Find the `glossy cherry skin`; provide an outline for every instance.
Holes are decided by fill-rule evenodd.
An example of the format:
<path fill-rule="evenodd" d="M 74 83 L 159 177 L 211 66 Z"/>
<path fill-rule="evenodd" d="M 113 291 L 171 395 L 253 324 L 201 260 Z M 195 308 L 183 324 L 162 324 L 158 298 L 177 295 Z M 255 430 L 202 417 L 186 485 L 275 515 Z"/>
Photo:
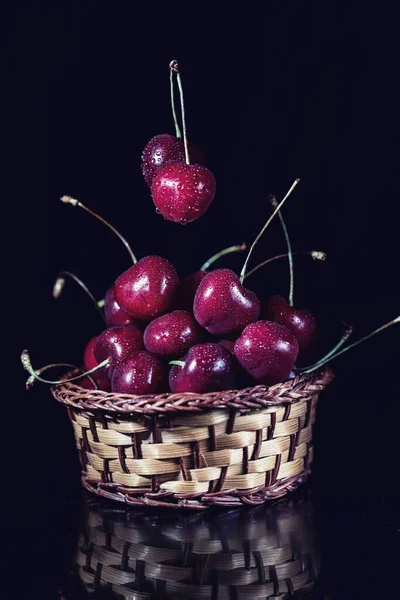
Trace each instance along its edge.
<path fill-rule="evenodd" d="M 113 286 L 107 290 L 104 301 L 104 314 L 106 321 L 107 326 L 109 327 L 121 325 L 125 325 L 134 324 L 135 322 L 134 318 L 127 313 L 120 307 L 115 298 L 114 290 Z"/>
<path fill-rule="evenodd" d="M 110 357 L 111 361 L 109 371 L 111 378 L 114 369 L 117 364 L 133 353 L 144 348 L 143 339 L 143 333 L 136 325 L 128 325 L 126 326 L 117 326 L 106 329 L 99 335 L 94 347 L 94 356 L 99 363 Z"/>
<path fill-rule="evenodd" d="M 138 351 L 117 364 L 113 372 L 112 379 L 112 391 L 114 392 L 139 395 L 156 393 L 166 387 L 167 375 L 166 368 L 161 359 L 145 351 Z"/>
<path fill-rule="evenodd" d="M 256 295 L 241 284 L 238 276 L 232 271 L 228 269 L 217 269 L 209 273 L 201 282 L 196 293 L 194 303 L 194 316 L 201 326 L 214 335 L 231 337 L 240 334 L 246 325 L 257 320 L 260 312 L 260 303 Z"/>
<path fill-rule="evenodd" d="M 114 287 L 115 299 L 122 309 L 135 318 L 140 320 L 149 321 L 172 309 L 179 286 L 179 278 L 174 267 L 167 259 L 157 256 L 148 256 L 143 258 L 117 278 Z"/>
<path fill-rule="evenodd" d="M 169 378 L 169 382 L 172 392 L 177 393 L 191 392 L 198 393 L 204 393 L 212 391 L 235 389 L 236 384 L 235 380 L 233 360 L 231 354 L 219 344 L 213 343 L 204 343 L 193 346 L 182 360 L 186 364 L 183 366 L 177 365 L 173 365 L 170 371 Z"/>
<path fill-rule="evenodd" d="M 194 298 L 198 288 L 201 282 L 205 277 L 207 275 L 207 271 L 200 271 L 200 270 L 192 273 L 185 277 L 181 282 L 178 291 L 176 303 L 176 306 L 180 309 L 186 310 L 191 312 L 193 309 Z"/>
<path fill-rule="evenodd" d="M 247 326 L 235 343 L 234 352 L 240 364 L 257 382 L 269 384 L 277 383 L 288 379 L 297 358 L 299 347 L 297 340 L 291 331 L 282 325 L 274 322 L 261 320 Z"/>
<path fill-rule="evenodd" d="M 200 342 L 202 336 L 201 329 L 190 312 L 181 310 L 177 310 L 161 316 L 151 322 L 144 331 L 144 343 L 147 350 L 157 355 L 170 358 L 182 356 L 188 351 L 190 347 Z"/>
<path fill-rule="evenodd" d="M 83 358 L 85 370 L 88 371 L 97 366 L 101 361 L 96 360 L 94 353 L 94 348 L 99 336 L 94 336 L 88 343 L 85 348 Z M 111 384 L 107 367 L 105 367 L 91 374 L 91 377 L 95 382 L 100 390 L 107 391 L 111 391 Z M 93 384 L 89 378 L 86 377 L 76 382 L 83 387 L 87 387 L 89 389 L 94 389 Z"/>
<path fill-rule="evenodd" d="M 152 198 L 157 210 L 168 220 L 182 224 L 186 224 L 199 218 L 205 213 L 215 196 L 216 186 L 213 174 L 204 166 L 193 164 L 189 165 L 178 161 L 172 161 L 167 163 L 158 170 L 153 180 L 151 188 Z"/>
<path fill-rule="evenodd" d="M 170 160 L 184 162 L 185 156 L 183 140 L 168 134 L 161 134 L 155 136 L 147 143 L 142 152 L 141 167 L 144 178 L 150 188 L 155 175 L 160 167 Z M 189 143 L 189 155 L 191 163 L 196 164 L 203 164 L 203 159 L 202 154 L 198 147 Z"/>
<path fill-rule="evenodd" d="M 317 327 L 316 321 L 312 313 L 306 310 L 291 307 L 282 296 L 275 295 L 266 299 L 262 305 L 262 318 L 279 323 L 291 331 L 296 338 L 299 344 L 299 352 L 300 356 L 314 347 L 316 341 Z"/>

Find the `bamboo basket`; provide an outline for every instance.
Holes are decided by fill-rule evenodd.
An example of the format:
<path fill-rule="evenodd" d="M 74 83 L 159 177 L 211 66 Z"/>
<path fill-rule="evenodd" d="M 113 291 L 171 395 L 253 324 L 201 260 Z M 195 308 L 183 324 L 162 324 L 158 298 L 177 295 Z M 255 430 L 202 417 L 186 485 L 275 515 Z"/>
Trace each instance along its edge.
<path fill-rule="evenodd" d="M 290 500 L 283 499 L 267 507 L 261 506 L 244 509 L 181 515 L 171 514 L 154 516 L 142 511 L 108 510 L 101 507 L 88 508 L 80 534 L 73 566 L 74 580 L 87 595 L 96 597 L 121 598 L 125 600 L 164 599 L 192 599 L 223 600 L 257 598 L 283 598 L 310 592 L 314 586 L 320 569 L 320 564 L 312 506 L 309 500 Z"/>
<path fill-rule="evenodd" d="M 230 507 L 246 504 L 254 505 L 279 497 L 297 488 L 308 476 L 313 456 L 312 431 L 319 394 L 334 376 L 328 367 L 269 387 L 262 385 L 244 389 L 210 393 L 201 395 L 192 393 L 137 396 L 89 390 L 70 382 L 52 387 L 54 398 L 66 405 L 73 428 L 82 469 L 82 485 L 92 493 L 133 506 L 150 506 L 184 508 L 203 510 L 214 505 Z"/>

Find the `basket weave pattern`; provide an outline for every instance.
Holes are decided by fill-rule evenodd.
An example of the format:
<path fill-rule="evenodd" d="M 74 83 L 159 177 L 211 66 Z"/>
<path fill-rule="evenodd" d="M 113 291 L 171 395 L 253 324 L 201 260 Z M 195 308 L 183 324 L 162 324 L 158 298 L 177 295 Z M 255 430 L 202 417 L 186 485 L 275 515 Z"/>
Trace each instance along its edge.
<path fill-rule="evenodd" d="M 313 457 L 312 430 L 319 393 L 333 377 L 329 369 L 310 375 L 304 375 L 272 387 L 259 386 L 238 391 L 218 392 L 205 395 L 185 394 L 165 394 L 157 396 L 138 397 L 89 391 L 68 382 L 53 388 L 54 397 L 67 405 L 74 432 L 82 468 L 82 480 L 84 487 L 95 494 L 132 505 L 164 506 L 180 508 L 203 509 L 213 505 L 236 506 L 243 504 L 260 504 L 271 498 L 277 498 L 295 489 L 309 473 Z"/>
<path fill-rule="evenodd" d="M 88 593 L 105 591 L 123 598 L 199 598 L 214 599 L 283 597 L 299 592 L 311 591 L 320 568 L 312 507 L 309 501 L 290 503 L 281 501 L 266 511 L 261 507 L 244 512 L 236 510 L 211 518 L 194 518 L 147 517 L 140 513 L 131 515 L 90 511 L 81 532 L 73 569 Z"/>

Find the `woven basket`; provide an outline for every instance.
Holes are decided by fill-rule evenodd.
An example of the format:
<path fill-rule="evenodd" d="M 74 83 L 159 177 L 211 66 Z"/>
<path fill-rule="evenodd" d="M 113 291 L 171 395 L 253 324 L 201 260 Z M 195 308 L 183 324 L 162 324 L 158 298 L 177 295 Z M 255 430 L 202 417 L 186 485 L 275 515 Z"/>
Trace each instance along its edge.
<path fill-rule="evenodd" d="M 285 499 L 268 506 L 224 511 L 217 514 L 204 513 L 190 516 L 162 515 L 153 516 L 142 512 L 108 511 L 101 508 L 88 509 L 80 534 L 73 569 L 76 582 L 90 595 L 94 592 L 96 597 L 135 599 L 183 599 L 203 598 L 209 600 L 261 598 L 282 598 L 310 591 L 314 587 L 320 566 L 312 504 L 307 500 L 289 501 Z"/>
<path fill-rule="evenodd" d="M 260 504 L 271 498 L 277 498 L 295 489 L 308 476 L 313 456 L 312 431 L 319 393 L 334 378 L 329 368 L 309 374 L 304 374 L 282 383 L 268 387 L 263 385 L 234 391 L 215 392 L 201 395 L 191 393 L 136 396 L 87 390 L 72 383 L 64 383 L 51 388 L 55 398 L 66 405 L 73 427 L 81 463 L 83 487 L 97 495 L 132 505 L 164 506 L 180 508 L 203 509 L 213 505 L 236 506 L 243 504 Z"/>

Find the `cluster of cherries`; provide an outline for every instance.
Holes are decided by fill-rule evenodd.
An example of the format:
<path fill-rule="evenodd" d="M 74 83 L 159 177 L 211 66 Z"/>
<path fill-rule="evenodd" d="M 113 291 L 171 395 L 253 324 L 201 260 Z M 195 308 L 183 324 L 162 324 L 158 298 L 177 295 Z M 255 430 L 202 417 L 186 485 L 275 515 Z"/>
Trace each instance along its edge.
<path fill-rule="evenodd" d="M 170 392 L 177 393 L 204 393 L 261 384 L 271 385 L 287 380 L 299 372 L 310 372 L 321 367 L 328 361 L 385 328 L 399 321 L 398 317 L 364 338 L 339 351 L 351 333 L 350 327 L 331 351 L 312 365 L 307 367 L 315 347 L 317 336 L 317 325 L 314 317 L 309 311 L 293 307 L 293 255 L 281 208 L 297 184 L 297 179 L 279 204 L 274 197 L 269 197 L 274 210 L 251 246 L 239 276 L 227 268 L 208 270 L 212 264 L 227 253 L 246 249 L 244 244 L 224 249 L 209 260 L 198 270 L 181 280 L 171 262 L 161 256 L 147 256 L 138 261 L 128 243 L 114 227 L 79 201 L 68 196 L 61 198 L 62 202 L 83 208 L 112 229 L 128 250 L 134 264 L 118 277 L 101 302 L 97 302 L 85 285 L 73 274 L 67 272 L 55 282 L 54 295 L 59 296 L 65 281 L 65 274 L 72 276 L 91 297 L 105 320 L 106 329 L 87 343 L 83 358 L 85 370 L 66 381 L 78 380 L 81 387 L 138 395 Z M 176 60 L 170 63 L 171 103 L 177 136 L 165 134 L 156 136 L 149 141 L 142 154 L 142 172 L 150 188 L 156 210 L 169 220 L 184 224 L 199 218 L 207 209 L 215 196 L 215 181 L 211 172 L 204 166 L 201 151 L 187 141 L 182 84 Z M 286 256 L 289 262 L 290 288 L 288 300 L 276 295 L 259 299 L 255 293 L 244 286 L 244 279 L 263 265 Z M 247 272 L 248 263 L 255 246 L 275 215 L 280 218 L 288 249 L 287 254 L 272 257 Z M 61 382 L 43 379 L 40 375 L 54 364 L 34 371 L 28 352 L 24 351 L 21 358 L 24 366 L 29 373 L 28 386 L 36 379 L 52 384 Z M 174 76 L 177 81 L 180 93 L 183 136 L 182 140 L 174 106 Z M 313 258 L 325 259 L 324 253 L 313 251 L 309 253 Z"/>
<path fill-rule="evenodd" d="M 86 370 L 90 370 L 107 360 L 107 365 L 90 375 L 99 388 L 121 393 L 144 394 L 168 391 L 168 385 L 172 392 L 205 392 L 235 388 L 244 381 L 273 384 L 289 378 L 299 353 L 305 353 L 315 339 L 316 323 L 310 312 L 293 309 L 281 296 L 272 296 L 261 303 L 256 294 L 243 286 L 238 276 L 228 268 L 194 272 L 180 282 L 174 266 L 167 259 L 157 256 L 146 256 L 118 277 L 105 296 L 104 311 L 107 327 L 100 335 L 90 340 L 84 352 L 84 365 Z"/>

